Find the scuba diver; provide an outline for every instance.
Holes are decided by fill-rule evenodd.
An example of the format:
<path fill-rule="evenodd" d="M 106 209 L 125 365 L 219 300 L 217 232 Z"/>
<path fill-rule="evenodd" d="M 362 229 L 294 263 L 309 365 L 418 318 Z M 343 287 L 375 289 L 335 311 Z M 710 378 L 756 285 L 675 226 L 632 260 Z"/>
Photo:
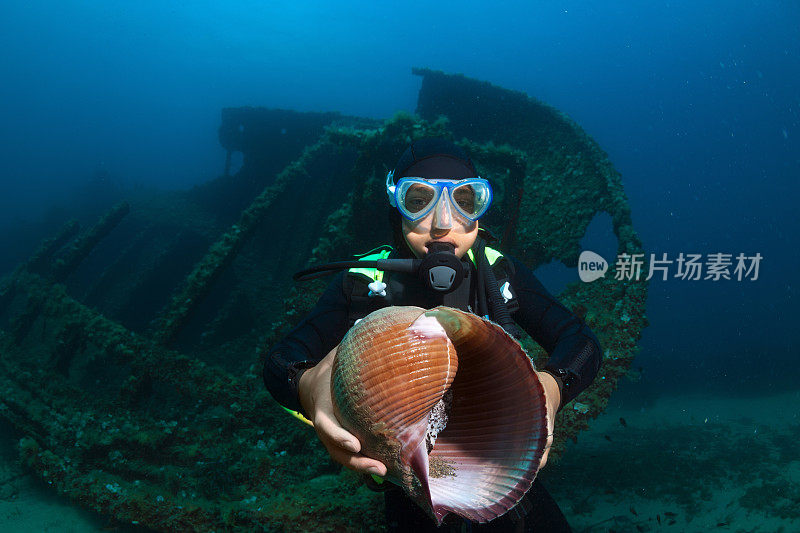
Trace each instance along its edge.
<path fill-rule="evenodd" d="M 442 139 L 420 139 L 409 146 L 387 177 L 387 192 L 392 209 L 393 247 L 383 247 L 358 261 L 327 264 L 296 275 L 295 279 L 309 279 L 329 269 L 347 269 L 335 277 L 309 315 L 268 353 L 265 364 L 264 381 L 273 398 L 289 410 L 300 412 L 313 423 L 317 435 L 335 461 L 362 474 L 386 475 L 386 465 L 359 453 L 362 444 L 340 425 L 334 414 L 331 392 L 331 368 L 339 343 L 357 320 L 382 307 L 399 305 L 429 308 L 445 305 L 490 318 L 517 339 L 521 328 L 549 353 L 548 363 L 537 374 L 544 388 L 549 421 L 547 450 L 553 439 L 555 413 L 593 382 L 601 363 L 602 353 L 597 339 L 587 325 L 549 294 L 530 269 L 518 261 L 487 246 L 490 235 L 479 227 L 479 220 L 491 206 L 492 193 L 489 181 L 480 177 L 467 154 L 455 144 Z M 537 478 L 521 502 L 506 514 L 486 524 L 476 524 L 450 514 L 440 529 L 400 488 L 384 480 L 387 531 L 436 531 L 534 531 L 559 532 L 571 530 L 561 510 Z"/>

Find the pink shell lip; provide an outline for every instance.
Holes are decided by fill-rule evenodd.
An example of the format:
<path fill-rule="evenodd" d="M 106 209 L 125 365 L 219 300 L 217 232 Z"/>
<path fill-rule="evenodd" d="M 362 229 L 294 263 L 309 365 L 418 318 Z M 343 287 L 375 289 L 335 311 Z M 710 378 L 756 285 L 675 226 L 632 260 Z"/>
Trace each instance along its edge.
<path fill-rule="evenodd" d="M 547 439 L 547 414 L 543 389 L 532 363 L 518 343 L 494 323 L 455 309 L 440 307 L 424 313 L 420 308 L 417 322 L 409 326 L 410 308 L 383 308 L 373 320 L 379 328 L 396 328 L 374 344 L 364 343 L 364 352 L 354 359 L 367 366 L 393 364 L 395 375 L 369 380 L 376 392 L 359 392 L 368 403 L 375 393 L 387 420 L 371 420 L 372 428 L 380 427 L 379 435 L 370 434 L 369 428 L 348 427 L 349 419 L 340 417 L 343 425 L 361 438 L 365 453 L 383 461 L 390 470 L 389 478 L 396 482 L 440 524 L 449 512 L 480 523 L 490 521 L 514 507 L 531 486 L 541 463 Z M 453 394 L 447 425 L 439 434 L 429 456 L 425 440 L 429 412 L 448 388 Z M 436 332 L 437 328 L 424 320 L 435 318 L 448 334 L 443 340 Z M 409 418 L 408 408 L 417 413 L 422 404 L 428 411 Z M 385 383 L 391 379 L 407 385 L 387 388 Z M 388 427 L 402 420 L 408 421 L 389 432 Z M 363 348 L 356 338 L 347 347 Z M 455 361 L 449 361 L 451 347 L 455 348 Z M 360 324 L 370 328 L 370 315 Z M 385 455 L 392 449 L 396 450 L 394 458 Z M 388 394 L 397 396 L 396 401 L 383 397 Z M 384 411 L 390 401 L 397 407 Z M 407 358 L 412 365 L 408 368 L 402 366 Z M 456 367 L 454 378 L 449 371 Z"/>

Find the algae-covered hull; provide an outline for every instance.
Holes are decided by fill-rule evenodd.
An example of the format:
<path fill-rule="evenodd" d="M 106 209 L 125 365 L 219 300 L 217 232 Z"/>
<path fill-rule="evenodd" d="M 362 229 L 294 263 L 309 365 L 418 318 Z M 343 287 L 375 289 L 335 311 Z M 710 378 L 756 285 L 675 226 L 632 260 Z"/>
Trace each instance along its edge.
<path fill-rule="evenodd" d="M 470 153 L 482 175 L 492 176 L 496 204 L 484 222 L 500 240 L 498 247 L 535 267 L 554 260 L 576 267 L 580 240 L 596 213 L 611 215 L 620 253 L 641 253 L 619 176 L 599 147 L 568 117 L 528 96 L 470 79 L 428 70 L 414 70 L 422 79 L 417 115 L 400 114 L 385 122 L 326 113 L 309 114 L 252 108 L 224 109 L 219 141 L 230 151 L 223 177 L 187 192 L 132 196 L 85 230 L 68 223 L 4 280 L 0 289 L 0 415 L 18 431 L 21 460 L 45 482 L 77 503 L 120 520 L 161 531 L 374 529 L 380 528 L 380 500 L 330 461 L 312 431 L 284 414 L 264 390 L 259 373 L 266 350 L 308 311 L 325 286 L 321 281 L 294 288 L 290 274 L 311 263 L 333 260 L 383 244 L 390 233 L 383 181 L 388 168 L 412 139 L 428 136 L 450 137 Z M 602 409 L 632 360 L 645 320 L 646 282 L 616 280 L 611 275 L 590 284 L 571 283 L 559 297 L 594 329 L 607 353 L 600 377 L 581 397 L 579 408 L 564 408 L 558 421 L 553 457 Z M 525 345 L 538 366 L 547 356 L 530 338 Z M 242 168 L 231 175 L 231 153 L 243 154 Z"/>

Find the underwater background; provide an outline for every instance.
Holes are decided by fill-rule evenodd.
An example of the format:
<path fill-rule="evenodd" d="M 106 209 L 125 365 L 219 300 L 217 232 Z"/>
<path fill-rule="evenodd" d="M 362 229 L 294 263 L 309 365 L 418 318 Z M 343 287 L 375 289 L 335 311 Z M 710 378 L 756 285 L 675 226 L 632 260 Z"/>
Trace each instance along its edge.
<path fill-rule="evenodd" d="M 240 197 L 217 195 L 215 187 L 249 164 L 235 149 L 228 169 L 220 132 L 222 109 L 249 106 L 355 117 L 346 127 L 370 129 L 388 120 L 406 127 L 398 112 L 415 113 L 424 76 L 411 74 L 414 67 L 462 75 L 525 94 L 567 115 L 600 147 L 621 178 L 633 226 L 646 254 L 762 254 L 758 280 L 652 280 L 647 285 L 646 315 L 635 359 L 596 419 L 540 474 L 577 531 L 795 531 L 800 530 L 800 460 L 795 447 L 800 434 L 800 328 L 796 328 L 800 229 L 796 209 L 800 193 L 800 5 L 795 1 L 629 2 L 439 2 L 225 2 L 6 2 L 0 6 L 0 76 L 0 275 L 9 276 L 72 218 L 89 228 L 121 199 L 157 211 L 172 203 L 175 227 L 185 234 L 185 255 L 165 252 L 149 265 L 165 277 L 141 283 L 138 299 L 113 302 L 136 273 L 90 264 L 75 272 L 65 292 L 137 332 L 148 330 L 149 311 L 159 307 L 265 184 L 239 187 Z M 55 491 L 36 467 L 24 419 L 1 401 L 0 527 L 4 530 L 95 531 L 123 523 L 82 509 L 109 508 L 66 488 Z M 172 344 L 236 375 L 248 375 L 291 293 L 290 276 L 312 252 L 301 231 L 297 241 L 287 241 L 280 257 L 262 249 L 274 270 L 251 290 L 267 293 L 263 305 L 250 302 L 248 308 L 273 310 L 245 325 L 235 313 L 189 326 Z M 284 446 L 282 428 L 264 427 L 253 443 L 268 447 L 276 465 L 303 459 L 297 439 L 314 437 L 298 427 Z M 579 246 L 612 261 L 617 252 L 609 216 L 591 224 Z M 577 280 L 577 268 L 554 261 L 539 265 L 538 274 L 554 294 Z M 319 217 L 289 212 L 275 218 L 289 229 L 310 228 L 307 239 L 315 238 L 335 206 L 320 204 Z M 230 310 L 249 297 L 245 286 L 223 276 L 207 300 Z M 350 165 L 347 153 L 313 160 L 315 176 L 339 175 Z M 224 471 L 202 464 L 194 475 L 215 480 L 204 496 L 228 489 Z M 137 255 L 120 235 L 110 232 L 101 252 Z M 288 516 L 303 516 L 303 505 L 291 492 L 275 492 Z M 298 146 L 311 145 L 324 119 L 309 114 Z M 157 247 L 162 236 L 120 226 L 120 231 Z M 332 498 L 321 481 L 302 498 Z M 219 216 L 210 221 L 201 208 L 180 204 L 190 197 Z M 222 346 L 237 354 L 237 362 L 213 359 Z M 323 465 L 305 477 L 335 476 L 336 469 Z M 169 398 L 178 412 L 183 401 L 156 389 L 152 398 Z M 287 114 L 284 136 L 293 134 L 297 116 Z M 393 165 L 400 152 L 386 151 L 385 167 Z M 321 178 L 313 185 L 323 191 L 336 186 Z M 255 230 L 257 243 L 270 236 L 264 227 Z M 0 329 L 13 330 L 14 320 L 5 317 Z M 478 115 L 472 129 L 486 133 Z M 3 313 L 25 315 L 11 304 Z M 85 347 L 73 350 L 93 362 Z M 60 332 L 57 342 L 77 338 Z M 227 291 L 242 300 L 222 300 Z M 146 413 L 157 409 L 140 399 Z M 103 379 L 125 381 L 122 374 Z"/>

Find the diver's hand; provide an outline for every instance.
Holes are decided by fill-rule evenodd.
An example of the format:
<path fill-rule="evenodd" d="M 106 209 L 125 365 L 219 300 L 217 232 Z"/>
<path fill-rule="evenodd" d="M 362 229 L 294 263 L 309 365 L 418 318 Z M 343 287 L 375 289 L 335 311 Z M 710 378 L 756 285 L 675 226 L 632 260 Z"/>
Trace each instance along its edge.
<path fill-rule="evenodd" d="M 558 385 L 554 377 L 550 374 L 546 372 L 537 372 L 538 377 L 543 386 L 545 392 L 546 406 L 548 417 L 548 435 L 545 449 L 540 468 L 542 468 L 546 465 L 551 447 L 553 442 L 555 421 L 556 414 L 560 405 L 561 397 Z"/>
<path fill-rule="evenodd" d="M 338 346 L 315 366 L 305 371 L 301 376 L 298 386 L 300 402 L 311 420 L 319 438 L 333 459 L 348 468 L 363 473 L 374 474 L 382 476 L 386 474 L 386 466 L 380 462 L 360 454 L 361 444 L 357 438 L 342 427 L 334 415 L 331 385 L 331 372 L 333 363 Z"/>

